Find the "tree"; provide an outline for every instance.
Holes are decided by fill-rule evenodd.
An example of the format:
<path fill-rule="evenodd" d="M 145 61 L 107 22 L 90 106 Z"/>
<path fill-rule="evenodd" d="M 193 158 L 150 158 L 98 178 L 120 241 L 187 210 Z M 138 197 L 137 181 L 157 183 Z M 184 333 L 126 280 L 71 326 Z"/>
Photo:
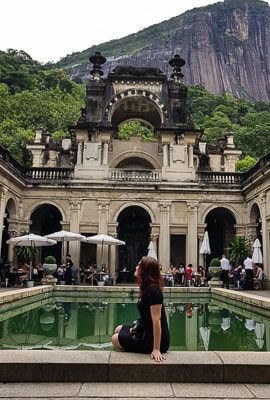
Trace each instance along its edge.
<path fill-rule="evenodd" d="M 129 121 L 131 122 L 126 122 L 120 125 L 119 130 L 119 138 L 122 140 L 127 140 L 133 135 L 141 136 L 144 140 L 148 141 L 152 141 L 155 140 L 154 135 L 153 128 L 148 127 L 140 122 L 136 121 Z"/>
<path fill-rule="evenodd" d="M 230 261 L 234 263 L 236 265 L 242 264 L 244 260 L 248 254 L 250 245 L 248 240 L 244 237 L 240 236 L 235 236 L 231 242 L 230 243 L 227 250 Z"/>
<path fill-rule="evenodd" d="M 257 161 L 257 159 L 248 155 L 242 159 L 237 161 L 236 164 L 236 171 L 239 172 L 244 172 L 251 168 Z"/>

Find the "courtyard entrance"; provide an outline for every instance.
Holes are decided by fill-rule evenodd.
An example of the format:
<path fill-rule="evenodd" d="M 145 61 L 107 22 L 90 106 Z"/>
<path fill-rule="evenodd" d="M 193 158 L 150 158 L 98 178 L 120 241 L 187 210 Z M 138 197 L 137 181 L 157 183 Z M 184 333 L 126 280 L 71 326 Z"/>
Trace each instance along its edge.
<path fill-rule="evenodd" d="M 236 233 L 235 228 L 236 220 L 232 213 L 226 208 L 220 207 L 221 208 L 216 208 L 208 213 L 205 222 L 207 225 L 207 229 L 209 236 L 211 254 L 207 255 L 206 262 L 207 260 L 207 267 L 209 264 L 211 259 L 215 257 L 220 258 L 224 252 L 226 255 L 226 249 Z"/>
<path fill-rule="evenodd" d="M 59 210 L 55 206 L 48 204 L 44 204 L 37 208 L 32 214 L 30 218 L 32 222 L 31 228 L 31 232 L 43 236 L 55 232 L 60 231 L 62 228 L 61 224 L 62 216 Z M 41 247 L 41 260 L 43 261 L 46 256 L 51 255 L 55 257 L 59 263 L 61 259 L 61 243 L 57 241 L 57 245 L 46 247 Z"/>
<path fill-rule="evenodd" d="M 118 273 L 119 281 L 123 281 L 130 282 L 134 281 L 134 275 L 135 268 L 138 262 L 142 257 L 147 255 L 150 238 L 150 230 L 151 232 L 150 224 L 151 220 L 149 214 L 142 208 L 138 206 L 126 207 L 119 215 L 118 220 L 118 238 L 126 242 L 126 246 L 119 246 L 119 254 Z"/>

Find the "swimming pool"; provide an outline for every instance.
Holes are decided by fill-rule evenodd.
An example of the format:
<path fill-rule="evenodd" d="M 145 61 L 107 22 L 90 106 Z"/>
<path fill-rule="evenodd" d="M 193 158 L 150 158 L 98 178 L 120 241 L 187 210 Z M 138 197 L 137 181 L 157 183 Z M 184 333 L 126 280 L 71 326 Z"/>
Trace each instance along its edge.
<path fill-rule="evenodd" d="M 0 309 L 0 350 L 10 349 L 79 350 L 111 350 L 110 340 L 114 327 L 122 323 L 130 323 L 138 317 L 136 305 L 136 296 L 131 289 L 129 293 L 107 294 L 103 293 L 103 297 L 94 293 L 90 293 L 76 296 L 68 292 L 53 292 L 40 295 L 3 305 Z M 164 301 L 171 337 L 171 351 L 270 351 L 270 310 L 256 309 L 250 305 L 241 307 L 234 301 L 224 301 L 205 293 L 200 295 L 181 293 L 173 296 L 169 294 L 164 294 Z"/>

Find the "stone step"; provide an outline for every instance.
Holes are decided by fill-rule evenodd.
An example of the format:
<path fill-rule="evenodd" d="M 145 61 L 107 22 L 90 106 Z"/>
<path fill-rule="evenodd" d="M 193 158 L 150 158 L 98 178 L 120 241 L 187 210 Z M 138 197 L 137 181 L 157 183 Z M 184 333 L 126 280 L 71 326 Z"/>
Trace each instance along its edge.
<path fill-rule="evenodd" d="M 269 353 L 253 352 L 175 352 L 171 351 L 166 354 L 166 359 L 163 363 L 157 364 L 148 355 L 111 351 L 70 351 L 54 350 L 50 351 L 30 350 L 6 350 L 0 352 L 0 382 L 172 382 L 176 383 L 187 382 L 216 383 L 270 383 L 270 358 Z"/>

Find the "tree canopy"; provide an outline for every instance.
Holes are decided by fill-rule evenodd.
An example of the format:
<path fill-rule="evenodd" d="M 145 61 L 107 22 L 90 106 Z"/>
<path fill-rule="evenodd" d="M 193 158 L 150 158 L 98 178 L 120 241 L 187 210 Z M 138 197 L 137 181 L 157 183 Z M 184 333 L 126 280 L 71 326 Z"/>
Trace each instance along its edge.
<path fill-rule="evenodd" d="M 0 50 L 0 144 L 7 148 L 15 158 L 23 164 L 29 164 L 30 160 L 26 145 L 34 140 L 35 130 L 41 127 L 45 130 L 51 132 L 53 137 L 60 138 L 69 137 L 68 126 L 76 122 L 80 114 L 80 110 L 84 103 L 85 90 L 83 86 L 71 81 L 64 71 L 60 69 L 49 68 L 31 59 L 29 55 L 22 51 L 18 51 L 10 49 L 5 53 Z"/>
<path fill-rule="evenodd" d="M 64 137 L 69 137 L 68 126 L 76 122 L 80 114 L 80 110 L 84 103 L 85 89 L 84 85 L 72 81 L 62 69 L 56 68 L 53 64 L 43 65 L 33 60 L 26 52 L 10 49 L 6 52 L 0 51 L 0 144 L 7 148 L 18 161 L 29 166 L 30 158 L 26 148 L 27 143 L 31 143 L 34 139 L 36 129 L 41 127 L 51 133 L 54 140 L 59 141 Z M 188 108 L 192 115 L 196 127 L 204 130 L 204 138 L 209 144 L 214 144 L 228 133 L 234 133 L 236 147 L 243 151 L 243 165 L 238 167 L 240 171 L 252 165 L 257 159 L 270 151 L 270 104 L 261 102 L 255 103 L 233 97 L 229 92 L 216 95 L 209 92 L 201 85 L 189 86 L 188 95 Z M 146 140 L 154 140 L 153 130 L 137 121 L 132 121 L 121 125 L 119 131 L 119 137 L 126 140 L 132 134 L 139 134 Z"/>

